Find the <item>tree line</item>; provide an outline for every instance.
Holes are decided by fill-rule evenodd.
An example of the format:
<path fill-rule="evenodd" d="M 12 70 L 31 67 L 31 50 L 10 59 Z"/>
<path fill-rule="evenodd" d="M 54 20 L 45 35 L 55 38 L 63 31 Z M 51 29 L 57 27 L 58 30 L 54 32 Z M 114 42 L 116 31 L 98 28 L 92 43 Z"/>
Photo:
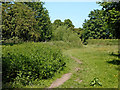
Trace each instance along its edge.
<path fill-rule="evenodd" d="M 89 19 L 85 20 L 83 24 L 83 28 L 73 28 L 75 27 L 70 19 L 65 19 L 63 23 L 60 19 L 55 20 L 53 23 L 51 23 L 48 10 L 43 6 L 45 4 L 42 2 L 2 2 L 2 38 L 3 42 L 7 40 L 13 40 L 18 41 L 16 40 L 29 41 L 37 41 L 35 42 L 42 41 L 48 41 L 54 38 L 56 30 L 59 30 L 61 26 L 62 27 L 66 27 L 64 29 L 66 28 L 66 30 L 68 29 L 75 33 L 77 33 L 80 39 L 84 42 L 88 39 L 113 39 L 120 38 L 120 36 L 118 32 L 120 32 L 120 2 L 100 2 L 96 3 L 98 4 L 103 7 L 102 8 L 101 10 L 96 9 L 96 10 L 91 11 L 89 15 L 88 14 Z"/>
<path fill-rule="evenodd" d="M 81 38 L 84 42 L 88 39 L 119 39 L 120 37 L 119 32 L 120 34 L 120 1 L 118 2 L 97 2 L 97 4 L 98 4 L 103 7 L 101 8 L 103 9 L 99 10 L 97 9 L 90 12 L 89 16 L 88 14 L 89 19 L 84 21 L 83 26 L 83 33 L 81 37 L 83 38 Z"/>
<path fill-rule="evenodd" d="M 3 41 L 8 40 L 16 40 L 31 41 L 47 41 L 51 40 L 52 36 L 52 31 L 58 27 L 61 26 L 67 26 L 69 29 L 69 27 L 74 28 L 74 25 L 73 25 L 71 20 L 69 19 L 64 20 L 64 22 L 61 22 L 61 20 L 55 20 L 54 23 L 51 23 L 48 11 L 44 6 L 43 8 L 44 3 L 42 2 L 3 2 L 2 5 L 2 36 Z"/>

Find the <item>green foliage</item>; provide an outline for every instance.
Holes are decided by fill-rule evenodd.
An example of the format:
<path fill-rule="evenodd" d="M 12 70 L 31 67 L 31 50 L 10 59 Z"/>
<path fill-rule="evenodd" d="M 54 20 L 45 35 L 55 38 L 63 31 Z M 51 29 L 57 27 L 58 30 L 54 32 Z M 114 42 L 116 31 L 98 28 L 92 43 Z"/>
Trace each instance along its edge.
<path fill-rule="evenodd" d="M 63 22 L 59 19 L 57 19 L 53 22 L 52 27 L 52 37 L 55 29 L 56 30 L 59 26 L 63 26 Z"/>
<path fill-rule="evenodd" d="M 98 4 L 100 4 L 103 8 L 101 9 L 104 9 L 104 14 L 108 15 L 107 16 L 107 17 L 106 21 L 110 28 L 111 26 L 112 30 L 111 31 L 114 36 L 115 37 L 120 39 L 120 34 L 119 36 L 120 28 L 120 1 L 118 2 L 98 2 Z"/>
<path fill-rule="evenodd" d="M 111 36 L 113 36 L 111 32 L 110 33 L 111 28 L 107 25 L 106 19 L 107 17 L 108 16 L 104 15 L 103 11 L 104 12 L 103 10 L 93 10 L 95 11 L 91 11 L 89 15 L 90 20 L 89 18 L 89 20 L 85 20 L 85 23 L 83 25 L 84 32 L 83 33 L 82 38 L 84 38 L 83 42 L 84 41 L 87 39 L 106 39 L 111 38 L 109 39 L 114 38 Z"/>
<path fill-rule="evenodd" d="M 25 4 L 27 4 L 31 9 L 32 7 L 32 10 L 36 12 L 34 16 L 36 20 L 38 23 L 37 22 L 38 26 L 37 24 L 37 30 L 40 31 L 40 41 L 45 41 L 50 40 L 52 32 L 51 29 L 51 23 L 48 11 L 44 6 L 43 8 L 44 3 L 42 2 L 25 2 Z"/>
<path fill-rule="evenodd" d="M 3 82 L 4 84 L 8 82 L 12 82 L 16 85 L 15 83 L 18 83 L 22 85 L 30 85 L 34 80 L 47 79 L 53 77 L 56 72 L 59 72 L 64 68 L 65 64 L 64 60 L 66 59 L 61 53 L 61 51 L 57 48 L 56 48 L 44 43 L 26 43 L 19 45 L 7 46 L 3 46 L 2 60 L 2 64 Z"/>
<path fill-rule="evenodd" d="M 83 40 L 83 36 L 82 36 L 84 31 L 83 28 L 74 28 L 73 31 L 78 34 L 79 38 L 82 40 Z"/>
<path fill-rule="evenodd" d="M 45 42 L 52 46 L 57 47 L 63 50 L 66 50 L 74 48 L 81 48 L 83 45 L 82 44 L 78 45 L 77 43 L 73 43 L 62 41 L 52 41 L 48 42 Z"/>
<path fill-rule="evenodd" d="M 23 41 L 24 40 L 17 37 L 13 36 L 12 38 L 7 39 L 3 39 L 2 42 L 3 44 L 7 44 L 14 43 L 12 44 L 22 43 Z"/>
<path fill-rule="evenodd" d="M 13 37 L 17 37 L 24 40 L 24 41 L 31 40 L 31 38 L 34 39 L 38 37 L 35 36 L 35 38 L 32 38 L 33 35 L 36 35 L 39 37 L 39 34 L 34 27 L 35 27 L 37 22 L 36 21 L 34 17 L 34 12 L 27 6 L 21 3 L 16 2 L 15 4 L 5 3 L 1 5 L 3 5 L 2 14 L 2 21 L 3 19 L 2 23 L 3 25 L 2 29 L 2 33 L 3 39 L 9 39 Z"/>
<path fill-rule="evenodd" d="M 79 36 L 71 30 L 72 29 L 67 27 L 67 26 L 60 26 L 55 30 L 53 31 L 53 35 L 52 40 L 55 41 L 63 41 L 67 43 L 72 44 L 75 48 L 75 46 L 80 47 L 81 47 L 81 42 Z"/>
<path fill-rule="evenodd" d="M 69 19 L 65 19 L 63 23 L 65 23 L 63 24 L 69 28 L 72 28 L 73 30 L 74 26 L 75 25 L 73 25 L 71 20 Z"/>
<path fill-rule="evenodd" d="M 89 45 L 118 45 L 118 39 L 89 39 L 87 40 L 88 44 Z"/>
<path fill-rule="evenodd" d="M 102 86 L 102 83 L 98 81 L 100 80 L 97 78 L 93 78 L 95 79 L 90 82 L 90 86 L 94 86 L 97 85 Z"/>
<path fill-rule="evenodd" d="M 24 2 L 19 2 L 9 3 L 7 2 L 2 4 L 3 9 L 2 10 L 2 21 L 3 19 L 2 24 L 3 24 L 2 31 L 3 40 L 9 39 L 14 37 L 18 37 L 18 39 L 22 39 L 24 41 L 41 41 L 50 40 L 52 32 L 51 31 L 51 23 L 48 13 L 47 9 L 43 7 L 43 3 L 41 2 L 28 2 L 22 3 Z"/>
<path fill-rule="evenodd" d="M 52 25 L 52 29 L 55 30 L 60 26 L 66 26 L 67 28 L 71 28 L 73 30 L 74 29 L 74 25 L 73 25 L 71 20 L 69 19 L 65 19 L 63 23 L 60 19 L 56 19 L 53 23 Z"/>
<path fill-rule="evenodd" d="M 53 25 L 56 25 L 56 27 L 64 25 L 63 24 L 63 23 L 60 19 L 56 19 L 53 23 Z"/>
<path fill-rule="evenodd" d="M 109 39 L 116 38 L 114 39 L 118 38 L 116 39 L 120 38 L 120 36 L 118 32 L 120 32 L 120 1 L 118 2 L 98 2 L 98 4 L 99 4 L 103 7 L 102 10 L 95 10 L 90 12 L 89 17 L 90 19 L 89 20 L 85 20 L 85 23 L 83 25 L 84 33 L 83 31 L 82 37 L 84 42 L 88 39 Z"/>

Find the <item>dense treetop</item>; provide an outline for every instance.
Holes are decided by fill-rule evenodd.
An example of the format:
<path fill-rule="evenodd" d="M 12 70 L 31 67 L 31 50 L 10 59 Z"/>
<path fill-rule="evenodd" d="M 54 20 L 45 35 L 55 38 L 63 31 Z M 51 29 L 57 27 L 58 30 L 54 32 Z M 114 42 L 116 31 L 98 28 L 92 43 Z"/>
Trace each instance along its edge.
<path fill-rule="evenodd" d="M 102 7 L 102 10 L 95 10 L 91 11 L 89 15 L 88 14 L 89 19 L 87 21 L 86 19 L 84 23 L 83 24 L 83 31 L 82 38 L 85 42 L 87 38 L 88 39 L 91 39 L 89 38 L 98 39 L 103 39 L 120 38 L 119 35 L 118 31 L 119 33 L 120 31 L 120 2 L 98 2 L 98 5 L 99 3 Z"/>
<path fill-rule="evenodd" d="M 2 22 L 3 26 L 2 30 L 3 34 L 3 38 L 4 40 L 6 39 L 10 39 L 15 37 L 19 39 L 22 39 L 24 41 L 42 41 L 49 40 L 51 38 L 51 34 L 50 27 L 51 23 L 48 12 L 43 6 L 44 3 L 40 2 L 28 2 L 24 3 L 20 2 L 16 2 L 12 3 L 3 3 L 2 6 L 3 7 L 2 12 Z"/>

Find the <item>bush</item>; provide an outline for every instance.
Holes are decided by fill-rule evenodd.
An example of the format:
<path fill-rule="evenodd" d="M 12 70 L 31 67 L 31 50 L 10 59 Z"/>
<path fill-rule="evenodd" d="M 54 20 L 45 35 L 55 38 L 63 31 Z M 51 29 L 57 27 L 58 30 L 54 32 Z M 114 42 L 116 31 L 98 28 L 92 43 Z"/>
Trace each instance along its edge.
<path fill-rule="evenodd" d="M 24 40 L 17 37 L 13 37 L 9 39 L 2 38 L 2 44 L 10 44 L 11 43 L 12 44 L 16 44 L 24 42 L 22 41 Z"/>
<path fill-rule="evenodd" d="M 66 26 L 60 26 L 55 30 L 53 31 L 53 35 L 52 40 L 55 41 L 63 41 L 69 44 L 69 46 L 76 47 L 81 47 L 82 45 L 81 41 L 78 35 L 71 30 L 71 28 L 67 28 Z"/>
<path fill-rule="evenodd" d="M 64 68 L 65 64 L 64 61 L 65 57 L 61 54 L 61 51 L 57 48 L 47 45 L 49 44 L 43 43 L 26 43 L 19 45 L 7 46 L 3 46 L 2 61 L 3 61 L 2 65 L 3 75 L 3 83 L 10 82 L 15 82 L 13 83 L 19 82 L 19 84 L 21 83 L 23 85 L 27 85 L 31 83 L 35 80 L 46 79 L 51 78 L 55 73 L 60 71 Z"/>

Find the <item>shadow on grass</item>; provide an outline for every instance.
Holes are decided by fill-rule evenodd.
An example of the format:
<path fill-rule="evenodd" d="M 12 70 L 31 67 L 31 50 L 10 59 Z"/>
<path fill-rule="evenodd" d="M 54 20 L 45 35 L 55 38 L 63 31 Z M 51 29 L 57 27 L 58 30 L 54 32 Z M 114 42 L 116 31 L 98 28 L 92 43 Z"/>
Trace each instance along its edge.
<path fill-rule="evenodd" d="M 120 67 L 119 65 L 116 69 L 116 70 L 120 71 Z"/>
<path fill-rule="evenodd" d="M 113 51 L 110 55 L 110 56 L 114 56 L 120 58 L 120 54 L 114 54 Z"/>
<path fill-rule="evenodd" d="M 116 65 L 120 65 L 120 60 L 114 60 L 110 61 L 106 61 L 107 63 Z"/>
<path fill-rule="evenodd" d="M 18 44 L 23 44 L 21 43 L 2 43 L 2 45 L 4 45 L 8 46 L 8 45 L 12 46 Z"/>
<path fill-rule="evenodd" d="M 2 43 L 2 45 L 6 45 L 7 46 L 8 45 L 13 46 L 15 44 L 13 43 Z"/>

